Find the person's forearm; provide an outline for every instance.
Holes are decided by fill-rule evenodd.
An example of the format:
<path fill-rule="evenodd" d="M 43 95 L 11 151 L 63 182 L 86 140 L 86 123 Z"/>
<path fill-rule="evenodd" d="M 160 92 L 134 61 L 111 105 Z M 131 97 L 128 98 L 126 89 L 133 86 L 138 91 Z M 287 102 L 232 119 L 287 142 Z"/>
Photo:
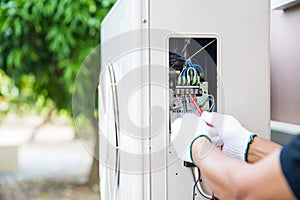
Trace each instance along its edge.
<path fill-rule="evenodd" d="M 192 151 L 193 159 L 196 164 L 201 170 L 205 177 L 209 185 L 217 195 L 220 195 L 221 199 L 233 199 L 232 196 L 235 192 L 231 190 L 234 189 L 232 180 L 233 174 L 236 170 L 232 169 L 240 169 L 243 165 L 247 165 L 247 163 L 237 159 L 232 158 L 221 152 L 221 150 L 217 148 L 212 144 L 205 138 L 198 138 L 194 143 L 192 147 Z"/>
<path fill-rule="evenodd" d="M 192 156 L 194 161 L 205 177 L 209 185 L 215 193 L 222 199 L 233 199 L 231 200 L 240 199 L 277 199 L 279 200 L 284 199 L 295 199 L 282 172 L 279 160 L 280 151 L 275 151 L 254 164 L 250 164 L 245 162 L 228 156 L 218 149 L 205 138 L 201 137 L 195 141 L 192 147 Z"/>
<path fill-rule="evenodd" d="M 259 137 L 255 137 L 252 143 L 250 144 L 247 157 L 247 161 L 250 163 L 252 163 L 256 162 L 273 152 L 282 148 L 283 147 L 275 143 L 264 139 Z"/>

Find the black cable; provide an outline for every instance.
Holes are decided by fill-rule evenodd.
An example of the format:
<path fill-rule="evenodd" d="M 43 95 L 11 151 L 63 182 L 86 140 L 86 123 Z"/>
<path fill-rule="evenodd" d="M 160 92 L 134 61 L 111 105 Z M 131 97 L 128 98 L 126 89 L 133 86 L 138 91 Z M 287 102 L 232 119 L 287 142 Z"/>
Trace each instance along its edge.
<path fill-rule="evenodd" d="M 197 185 L 200 179 L 196 180 L 198 181 L 195 181 L 193 188 L 193 200 L 195 200 L 196 193 L 195 192 L 196 186 L 198 190 L 198 188 Z"/>
<path fill-rule="evenodd" d="M 201 172 L 199 168 L 197 168 L 199 176 L 198 174 L 198 180 L 196 181 L 200 182 L 201 178 Z M 207 199 L 207 197 L 203 194 L 202 193 L 199 188 L 197 184 L 196 187 L 198 191 L 203 197 Z"/>
<path fill-rule="evenodd" d="M 197 190 L 201 196 L 207 199 L 211 199 L 207 197 L 201 192 L 201 191 L 198 186 L 199 181 L 200 183 L 201 177 L 201 172 L 199 168 L 197 168 L 198 172 L 198 176 L 197 181 L 195 175 L 192 168 L 191 167 L 192 174 L 195 182 L 193 188 L 193 200 L 195 199 L 195 189 L 197 189 Z"/>

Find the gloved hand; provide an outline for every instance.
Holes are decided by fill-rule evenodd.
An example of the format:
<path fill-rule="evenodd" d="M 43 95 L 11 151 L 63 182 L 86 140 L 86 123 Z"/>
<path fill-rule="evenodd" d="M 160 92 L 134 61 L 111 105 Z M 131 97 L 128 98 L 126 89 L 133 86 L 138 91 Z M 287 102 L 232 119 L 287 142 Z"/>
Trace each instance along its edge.
<path fill-rule="evenodd" d="M 241 125 L 237 119 L 229 115 L 225 115 L 217 113 L 203 112 L 201 119 L 208 123 L 213 125 L 213 127 L 209 127 L 208 134 L 218 135 L 224 144 L 223 148 L 223 152 L 229 155 L 238 159 L 247 161 L 247 157 L 249 146 L 253 140 L 256 134 L 252 133 L 246 129 Z"/>
<path fill-rule="evenodd" d="M 213 133 L 211 134 L 207 131 L 209 130 L 209 126 L 200 118 L 196 115 L 187 113 L 188 114 L 184 114 L 183 118 L 179 118 L 174 121 L 171 126 L 171 139 L 173 143 L 174 148 L 178 155 L 183 161 L 192 162 L 193 162 L 192 158 L 191 149 L 194 141 L 200 137 L 204 137 L 206 138 L 217 146 L 221 146 L 222 144 L 219 139 L 218 135 L 217 135 Z"/>

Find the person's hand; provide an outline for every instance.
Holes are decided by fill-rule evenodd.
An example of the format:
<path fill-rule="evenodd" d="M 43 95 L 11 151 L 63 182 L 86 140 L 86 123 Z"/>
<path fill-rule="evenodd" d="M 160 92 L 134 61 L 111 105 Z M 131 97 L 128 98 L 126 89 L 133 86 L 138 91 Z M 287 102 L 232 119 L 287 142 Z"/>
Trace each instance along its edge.
<path fill-rule="evenodd" d="M 174 121 L 171 126 L 171 139 L 173 143 L 174 148 L 178 155 L 183 161 L 192 162 L 193 162 L 192 158 L 191 149 L 194 142 L 194 141 L 200 137 L 204 137 L 206 138 L 217 146 L 223 145 L 217 141 L 220 141 L 217 134 L 212 134 L 208 133 L 209 127 L 202 119 L 197 116 L 193 114 L 184 114 L 183 118 L 179 118 Z"/>
<path fill-rule="evenodd" d="M 206 122 L 213 125 L 208 129 L 209 134 L 218 135 L 223 143 L 224 144 L 223 148 L 223 152 L 229 155 L 238 159 L 247 161 L 247 157 L 249 146 L 256 134 L 252 133 L 243 127 L 237 119 L 229 115 L 225 115 L 217 113 L 203 112 L 201 118 Z"/>

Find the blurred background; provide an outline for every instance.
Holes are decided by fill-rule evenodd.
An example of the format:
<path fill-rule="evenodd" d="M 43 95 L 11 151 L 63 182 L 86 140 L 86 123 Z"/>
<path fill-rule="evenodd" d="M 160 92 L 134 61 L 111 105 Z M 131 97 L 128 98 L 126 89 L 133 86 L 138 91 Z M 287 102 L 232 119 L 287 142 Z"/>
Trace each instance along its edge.
<path fill-rule="evenodd" d="M 88 200 L 99 199 L 98 161 L 93 156 L 94 151 L 97 144 L 97 112 L 86 114 L 83 106 L 82 116 L 75 116 L 72 112 L 72 97 L 75 79 L 81 65 L 86 57 L 100 42 L 100 27 L 101 21 L 112 6 L 115 0 L 12 0 L 1 0 L 0 5 L 0 200 L 7 200 L 20 199 L 24 200 L 39 199 L 84 199 Z M 80 117 L 85 125 L 85 132 L 77 133 L 73 117 Z M 99 72 L 100 66 L 98 62 L 94 63 L 95 73 Z"/>

